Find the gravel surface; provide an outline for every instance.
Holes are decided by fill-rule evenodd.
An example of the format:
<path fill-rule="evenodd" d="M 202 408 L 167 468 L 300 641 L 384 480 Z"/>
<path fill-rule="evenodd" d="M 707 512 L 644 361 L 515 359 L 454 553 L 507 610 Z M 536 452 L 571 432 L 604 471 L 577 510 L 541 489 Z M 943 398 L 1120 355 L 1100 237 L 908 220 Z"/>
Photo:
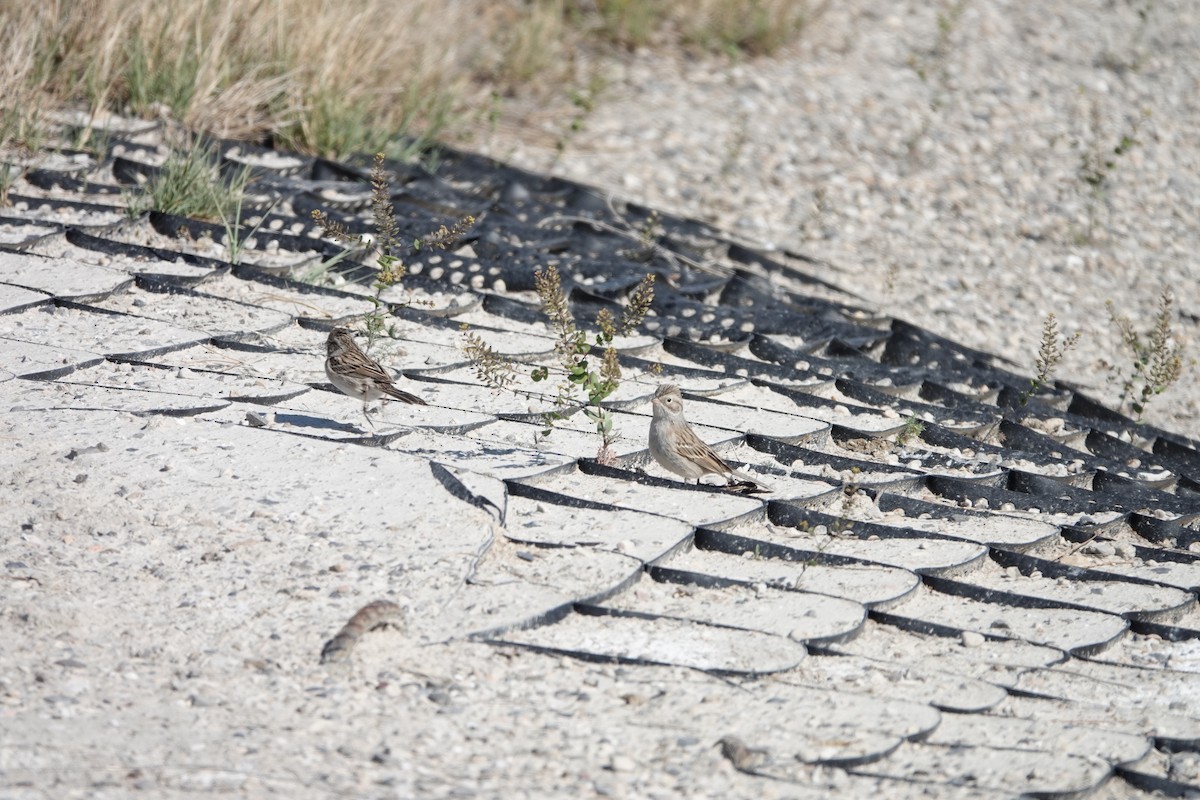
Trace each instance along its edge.
<path fill-rule="evenodd" d="M 891 3 L 852 0 L 830 4 L 799 44 L 774 58 L 751 61 L 699 60 L 648 50 L 592 65 L 607 82 L 590 114 L 571 106 L 513 110 L 525 125 L 503 126 L 467 145 L 522 166 L 580 180 L 634 201 L 714 222 L 746 238 L 828 262 L 801 266 L 895 315 L 977 348 L 1010 358 L 1021 373 L 1032 374 L 1045 315 L 1055 312 L 1064 331 L 1082 336 L 1056 373 L 1113 405 L 1121 398 L 1110 364 L 1127 369 L 1132 362 L 1104 305 L 1110 300 L 1144 332 L 1150 329 L 1164 285 L 1177 297 L 1175 331 L 1188 348 L 1186 377 L 1150 404 L 1145 421 L 1195 435 L 1200 411 L 1200 385 L 1194 365 L 1200 292 L 1194 254 L 1200 247 L 1200 58 L 1200 6 L 1189 0 Z M 1084 158 L 1095 156 L 1105 174 L 1098 194 L 1083 177 Z M 1126 134 L 1136 142 L 1121 155 L 1112 152 Z"/>

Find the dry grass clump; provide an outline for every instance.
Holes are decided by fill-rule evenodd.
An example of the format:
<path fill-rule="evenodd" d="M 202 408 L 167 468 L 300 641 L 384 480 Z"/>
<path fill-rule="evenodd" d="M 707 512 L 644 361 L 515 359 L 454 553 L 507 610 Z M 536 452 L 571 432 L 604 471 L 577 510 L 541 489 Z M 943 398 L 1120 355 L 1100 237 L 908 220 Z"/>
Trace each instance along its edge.
<path fill-rule="evenodd" d="M 771 54 L 795 39 L 808 23 L 822 12 L 829 0 L 588 0 L 578 3 L 574 18 L 579 23 L 597 28 L 603 37 L 623 46 L 638 47 L 673 40 L 709 51 L 758 56 Z M 594 13 L 584 13 L 584 9 L 594 9 Z"/>
<path fill-rule="evenodd" d="M 532 0 L 519 6 L 502 6 L 498 15 L 500 24 L 497 35 L 502 54 L 495 73 L 488 77 L 502 88 L 511 88 L 540 80 L 556 81 L 565 68 L 563 54 L 568 43 L 564 0 Z"/>
<path fill-rule="evenodd" d="M 106 111 L 173 118 L 189 128 L 231 138 L 274 141 L 294 149 L 336 157 L 379 149 L 396 155 L 403 135 L 419 131 L 432 137 L 459 118 L 472 122 L 486 111 L 476 99 L 523 89 L 546 92 L 571 90 L 563 79 L 583 46 L 600 42 L 635 46 L 658 40 L 697 43 L 711 49 L 767 54 L 794 36 L 812 15 L 810 0 L 341 0 L 43 0 L 38 3 L 0 0 L 0 42 L 6 57 L 0 68 L 0 145 L 37 144 L 39 108 L 75 103 L 94 113 Z"/>
<path fill-rule="evenodd" d="M 0 77 L 0 119 L 32 120 L 37 97 L 82 104 L 94 111 L 108 109 L 148 116 L 168 114 L 192 128 L 231 138 L 261 139 L 272 136 L 297 149 L 336 156 L 385 146 L 400 133 L 416 128 L 437 130 L 483 51 L 473 23 L 484 17 L 481 0 L 454 2 L 376 0 L 235 2 L 228 0 L 49 0 L 43 3 L 0 2 L 0 33 L 8 57 Z M 12 123 L 0 135 L 16 141 Z"/>
<path fill-rule="evenodd" d="M 30 34 L 38 29 L 39 9 L 31 3 L 6 2 L 0 9 L 0 51 L 6 55 L 0 62 L 0 144 L 8 144 L 35 149 L 38 143 L 38 110 L 42 98 L 38 86 L 44 56 L 39 51 L 40 37 Z"/>
<path fill-rule="evenodd" d="M 590 4 L 579 3 L 579 12 L 574 15 L 575 24 L 582 26 L 594 25 L 603 37 L 617 44 L 633 48 L 647 45 L 661 31 L 669 17 L 670 3 L 666 0 L 597 0 Z M 581 13 L 588 6 L 594 7 L 594 14 Z"/>
<path fill-rule="evenodd" d="M 709 50 L 760 56 L 772 54 L 798 37 L 807 25 L 822 14 L 830 0 L 696 0 L 696 3 L 678 3 L 673 16 L 681 20 L 681 27 L 686 41 L 698 44 Z"/>

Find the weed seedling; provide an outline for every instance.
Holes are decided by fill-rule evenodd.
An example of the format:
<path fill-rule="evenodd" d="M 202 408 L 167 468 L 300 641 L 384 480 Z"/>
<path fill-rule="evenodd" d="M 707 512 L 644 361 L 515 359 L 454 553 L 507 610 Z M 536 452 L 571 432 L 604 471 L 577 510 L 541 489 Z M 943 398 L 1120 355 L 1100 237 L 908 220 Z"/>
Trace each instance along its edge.
<path fill-rule="evenodd" d="M 1101 144 L 1099 129 L 1101 125 L 1099 106 L 1093 105 L 1091 111 L 1092 143 L 1085 148 L 1078 139 L 1074 144 L 1081 149 L 1076 173 L 1083 191 L 1086 216 L 1086 228 L 1076 235 L 1077 244 L 1089 244 L 1094 242 L 1100 208 L 1106 206 L 1112 185 L 1112 177 L 1121 159 L 1140 143 L 1137 136 L 1142 126 L 1150 117 L 1149 110 L 1144 109 L 1130 122 L 1127 130 L 1120 136 L 1115 145 L 1107 146 Z"/>
<path fill-rule="evenodd" d="M 970 0 L 955 0 L 949 3 L 944 1 L 936 16 L 936 33 L 933 43 L 923 51 L 916 51 L 908 58 L 908 64 L 922 82 L 930 86 L 929 113 L 923 116 L 920 128 L 910 136 L 907 142 L 907 151 L 910 162 L 917 159 L 919 146 L 934 124 L 935 116 L 945 103 L 950 91 L 952 71 L 950 65 L 954 36 L 959 27 Z"/>
<path fill-rule="evenodd" d="M 385 324 L 389 311 L 388 304 L 381 298 L 384 291 L 402 280 L 407 273 L 407 268 L 397 253 L 401 246 L 401 235 L 391 198 L 390 182 L 385 165 L 386 155 L 377 152 L 371 170 L 371 213 L 374 230 L 374 239 L 351 233 L 346 226 L 335 221 L 319 210 L 312 211 L 313 221 L 321 228 L 323 235 L 348 246 L 341 256 L 369 244 L 376 251 L 375 278 L 369 297 L 374 309 L 365 317 L 365 327 L 368 338 L 367 349 L 384 333 L 390 333 Z M 449 228 L 444 225 L 429 235 L 412 240 L 412 249 L 419 250 L 423 247 L 447 248 L 460 240 L 475 222 L 474 217 L 465 216 Z M 336 257 L 325 263 L 330 265 L 341 258 Z"/>
<path fill-rule="evenodd" d="M 543 415 L 544 435 L 549 435 L 557 422 L 566 419 L 580 406 L 588 419 L 594 424 L 601 441 L 596 457 L 600 463 L 611 464 L 614 458 L 611 447 L 617 440 L 613 430 L 613 415 L 600 404 L 619 387 L 621 376 L 618 354 L 612 343 L 616 336 L 631 334 L 646 316 L 653 301 L 655 276 L 648 273 L 630 295 L 629 302 L 618 321 L 608 309 L 601 309 L 595 320 L 597 330 L 592 336 L 577 327 L 556 267 L 551 265 L 535 271 L 535 286 L 548 324 L 555 337 L 555 363 L 533 366 L 528 375 L 533 382 L 544 382 L 556 376 L 554 410 Z M 475 367 L 477 376 L 482 383 L 497 389 L 512 389 L 518 374 L 518 365 L 495 351 L 477 335 L 467 331 L 464 335 L 464 351 Z"/>
<path fill-rule="evenodd" d="M 920 437 L 924 430 L 924 425 L 921 419 L 914 413 L 907 418 L 903 427 L 897 435 L 897 444 L 903 446 L 913 439 Z"/>
<path fill-rule="evenodd" d="M 1121 333 L 1122 340 L 1132 357 L 1132 363 L 1127 372 L 1114 367 L 1110 380 L 1120 382 L 1120 406 L 1123 411 L 1128 408 L 1139 421 L 1144 414 L 1147 406 L 1154 397 L 1166 391 L 1182 376 L 1184 367 L 1184 348 L 1172 330 L 1174 296 L 1169 288 L 1163 287 L 1153 328 L 1146 335 L 1138 334 L 1128 316 L 1118 314 L 1111 300 L 1106 303 L 1110 317 Z"/>
<path fill-rule="evenodd" d="M 1052 380 L 1053 373 L 1065 354 L 1077 345 L 1081 334 L 1077 332 L 1068 337 L 1060 337 L 1056 315 L 1052 311 L 1044 319 L 1040 346 L 1035 362 L 1036 375 L 1030 380 L 1030 386 L 1020 394 L 1019 399 L 1022 406 L 1026 405 L 1030 397 Z"/>

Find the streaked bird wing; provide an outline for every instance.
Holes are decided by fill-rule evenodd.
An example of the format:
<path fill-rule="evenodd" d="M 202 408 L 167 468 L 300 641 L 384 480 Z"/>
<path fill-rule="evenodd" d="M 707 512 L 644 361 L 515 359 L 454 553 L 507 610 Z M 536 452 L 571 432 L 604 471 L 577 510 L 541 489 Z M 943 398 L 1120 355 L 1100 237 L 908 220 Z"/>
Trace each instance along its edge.
<path fill-rule="evenodd" d="M 730 474 L 732 470 L 712 449 L 709 445 L 699 438 L 690 427 L 685 427 L 679 439 L 678 448 L 681 456 L 695 463 L 707 472 L 723 475 Z"/>

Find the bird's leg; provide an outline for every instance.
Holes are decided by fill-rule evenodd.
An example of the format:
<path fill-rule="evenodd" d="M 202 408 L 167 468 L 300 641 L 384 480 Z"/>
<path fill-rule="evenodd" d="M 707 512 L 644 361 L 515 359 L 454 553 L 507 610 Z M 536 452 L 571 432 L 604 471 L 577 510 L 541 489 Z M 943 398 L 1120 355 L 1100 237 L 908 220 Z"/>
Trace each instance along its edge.
<path fill-rule="evenodd" d="M 363 411 L 364 417 L 373 431 L 376 429 L 369 415 L 368 410 L 369 403 L 364 400 L 363 407 Z"/>

